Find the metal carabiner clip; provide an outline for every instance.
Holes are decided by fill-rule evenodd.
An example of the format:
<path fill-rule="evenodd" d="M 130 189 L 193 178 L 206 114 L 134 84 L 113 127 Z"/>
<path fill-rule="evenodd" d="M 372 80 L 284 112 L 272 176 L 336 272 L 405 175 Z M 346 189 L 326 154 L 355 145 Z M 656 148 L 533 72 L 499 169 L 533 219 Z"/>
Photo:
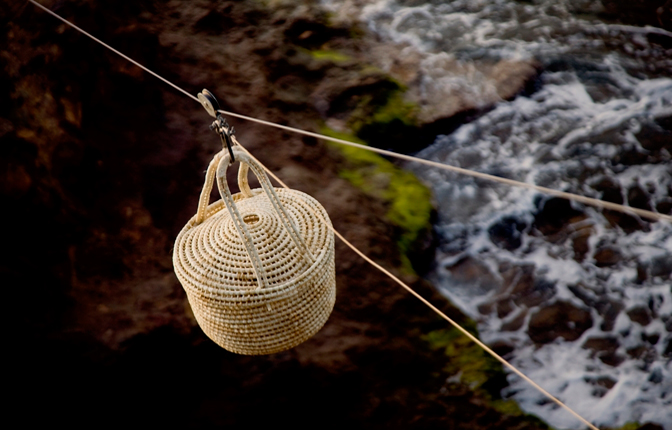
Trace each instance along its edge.
<path fill-rule="evenodd" d="M 232 146 L 234 145 L 233 137 L 235 133 L 235 129 L 227 123 L 226 119 L 218 112 L 219 108 L 219 103 L 213 94 L 205 88 L 198 94 L 198 98 L 205 109 L 212 117 L 216 118 L 209 128 L 217 133 L 222 141 L 222 145 L 228 149 L 230 156 L 230 162 L 231 164 L 235 162 Z"/>

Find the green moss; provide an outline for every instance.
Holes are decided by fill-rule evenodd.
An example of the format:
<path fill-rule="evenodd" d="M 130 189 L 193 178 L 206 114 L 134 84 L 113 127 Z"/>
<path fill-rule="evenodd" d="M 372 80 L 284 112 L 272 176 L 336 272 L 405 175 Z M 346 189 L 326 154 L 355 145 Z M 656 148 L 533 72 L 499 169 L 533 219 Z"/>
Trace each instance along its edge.
<path fill-rule="evenodd" d="M 404 171 L 379 155 L 363 149 L 342 145 L 334 145 L 347 159 L 348 168 L 341 171 L 339 175 L 368 194 L 381 199 L 388 203 L 389 207 L 386 217 L 401 230 L 397 240 L 402 257 L 402 268 L 408 272 L 412 272 L 412 268 L 407 256 L 411 250 L 414 243 L 422 232 L 431 226 L 430 219 L 433 208 L 431 201 L 431 193 L 428 188 L 417 179 L 412 173 Z M 351 134 L 337 132 L 328 128 L 323 128 L 322 133 L 329 136 L 365 144 Z"/>
<path fill-rule="evenodd" d="M 387 215 L 392 222 L 403 229 L 399 242 L 402 253 L 407 254 L 422 231 L 429 226 L 432 209 L 431 194 L 428 188 L 409 172 L 397 170 L 391 175 L 390 182 L 385 198 L 391 202 L 391 207 Z"/>
<path fill-rule="evenodd" d="M 373 93 L 362 96 L 348 117 L 347 124 L 354 134 L 360 136 L 370 134 L 371 129 L 376 129 L 376 133 L 384 135 L 391 125 L 415 128 L 417 127 L 417 114 L 419 110 L 418 105 L 404 100 L 405 87 L 393 79 L 387 79 L 381 83 L 379 88 Z M 381 73 L 376 69 L 364 68 L 361 73 Z"/>
<path fill-rule="evenodd" d="M 431 227 L 430 220 L 433 209 L 431 202 L 431 191 L 411 173 L 398 168 L 384 158 L 375 153 L 358 148 L 341 145 L 334 146 L 346 157 L 348 167 L 340 172 L 341 176 L 368 194 L 381 199 L 387 203 L 389 208 L 387 217 L 399 230 L 397 241 L 401 254 L 402 268 L 409 272 L 413 272 L 408 256 L 413 250 L 413 246 L 421 234 Z M 359 73 L 377 75 L 375 83 L 362 88 L 362 93 L 354 92 L 351 99 L 339 106 L 335 107 L 335 111 L 345 115 L 349 133 L 341 133 L 325 127 L 322 132 L 330 136 L 363 144 L 367 142 L 379 147 L 396 147 L 417 132 L 417 106 L 404 100 L 405 87 L 397 81 L 384 75 L 381 71 L 364 65 Z M 327 51 L 312 51 L 319 54 L 331 58 Z"/>
<path fill-rule="evenodd" d="M 445 354 L 449 359 L 444 370 L 451 375 L 459 375 L 460 382 L 468 386 L 473 390 L 480 390 L 489 381 L 504 376 L 501 364 L 458 330 L 454 328 L 432 331 L 424 337 L 432 349 L 443 349 Z M 467 330 L 475 334 L 475 323 L 468 324 Z"/>
<path fill-rule="evenodd" d="M 352 25 L 349 29 L 349 37 L 352 39 L 356 40 L 361 39 L 365 36 L 366 32 L 363 28 L 358 25 Z"/>
<path fill-rule="evenodd" d="M 613 430 L 636 430 L 641 427 L 641 424 L 637 422 L 627 422 L 622 426 L 618 428 L 612 429 Z"/>
<path fill-rule="evenodd" d="M 518 416 L 525 415 L 516 401 L 509 399 L 505 400 L 501 399 L 490 401 L 490 403 L 494 409 L 498 411 L 503 414 L 511 416 Z"/>
<path fill-rule="evenodd" d="M 317 60 L 323 60 L 332 62 L 337 64 L 352 61 L 352 58 L 349 56 L 339 52 L 330 50 L 313 50 L 309 52 L 312 57 Z"/>
<path fill-rule="evenodd" d="M 416 104 L 408 102 L 403 99 L 403 90 L 400 86 L 400 90 L 392 92 L 389 96 L 386 104 L 377 110 L 373 117 L 373 122 L 382 123 L 388 123 L 397 120 L 399 120 L 406 125 L 413 126 L 417 126 L 417 117 L 418 107 Z"/>
<path fill-rule="evenodd" d="M 367 64 L 362 64 L 364 65 L 360 65 L 359 73 L 363 76 L 372 76 L 383 75 L 384 71 L 378 67 L 373 65 Z"/>
<path fill-rule="evenodd" d="M 536 416 L 525 413 L 514 400 L 500 398 L 500 392 L 502 384 L 506 384 L 506 375 L 499 361 L 492 357 L 462 333 L 454 327 L 433 331 L 423 336 L 423 340 L 427 342 L 432 350 L 442 350 L 448 360 L 444 369 L 445 373 L 458 380 L 460 384 L 464 385 L 487 400 L 489 406 L 505 415 L 520 417 L 525 421 L 532 423 L 539 427 L 550 428 Z M 472 319 L 461 325 L 471 333 L 477 336 L 476 324 Z"/>

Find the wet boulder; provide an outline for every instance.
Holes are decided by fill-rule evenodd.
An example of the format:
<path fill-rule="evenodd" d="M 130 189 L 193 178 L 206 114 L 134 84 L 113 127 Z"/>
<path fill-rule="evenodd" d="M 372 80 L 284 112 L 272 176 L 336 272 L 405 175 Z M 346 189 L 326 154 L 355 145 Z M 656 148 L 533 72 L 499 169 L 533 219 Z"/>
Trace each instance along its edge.
<path fill-rule="evenodd" d="M 522 243 L 522 233 L 526 226 L 524 222 L 516 218 L 508 216 L 501 219 L 491 225 L 488 230 L 488 234 L 491 241 L 500 248 L 507 250 L 514 250 L 520 247 Z"/>
<path fill-rule="evenodd" d="M 616 248 L 612 247 L 602 247 L 597 250 L 593 256 L 595 263 L 596 267 L 608 267 L 616 265 L 622 258 L 621 254 Z"/>
<path fill-rule="evenodd" d="M 672 254 L 666 253 L 644 261 L 639 261 L 637 265 L 637 283 L 643 283 L 656 277 L 660 277 L 664 279 L 669 279 L 672 274 Z"/>
<path fill-rule="evenodd" d="M 583 344 L 582 348 L 591 350 L 590 356 L 599 358 L 604 363 L 610 366 L 617 366 L 624 361 L 625 357 L 616 353 L 620 345 L 618 339 L 612 336 L 607 337 L 591 337 Z"/>
<path fill-rule="evenodd" d="M 597 180 L 590 184 L 591 188 L 601 193 L 600 199 L 606 201 L 618 204 L 623 204 L 623 193 L 620 184 L 613 178 L 606 176 L 600 176 Z"/>
<path fill-rule="evenodd" d="M 546 200 L 540 199 L 537 202 L 538 209 L 534 216 L 535 217 L 533 225 L 541 234 L 548 237 L 556 235 L 561 232 L 564 226 L 571 222 L 575 218 L 583 216 L 583 212 L 572 207 L 572 203 L 565 199 L 557 198 L 551 198 Z"/>
<path fill-rule="evenodd" d="M 444 267 L 450 274 L 450 278 L 453 283 L 481 291 L 486 293 L 492 290 L 498 290 L 501 286 L 501 281 L 496 275 L 492 273 L 488 266 L 476 258 L 469 256 L 460 259 L 452 265 Z"/>
<path fill-rule="evenodd" d="M 587 383 L 594 387 L 590 394 L 595 397 L 602 397 L 612 388 L 613 388 L 618 381 L 614 379 L 607 376 L 602 376 L 598 377 L 588 377 L 584 378 Z"/>
<path fill-rule="evenodd" d="M 564 301 L 558 301 L 550 305 L 542 308 L 532 315 L 528 327 L 528 334 L 531 340 L 538 344 L 544 344 L 549 343 L 560 337 L 568 341 L 573 341 L 577 339 L 588 329 L 593 326 L 593 320 L 589 311 L 578 307 L 570 302 Z"/>
<path fill-rule="evenodd" d="M 636 306 L 627 311 L 628 318 L 634 322 L 638 323 L 642 326 L 646 326 L 651 323 L 652 317 L 650 311 L 647 307 L 641 306 Z"/>
<path fill-rule="evenodd" d="M 608 297 L 606 295 L 600 296 L 596 296 L 594 291 L 584 285 L 579 283 L 580 284 L 567 286 L 569 290 L 587 306 L 595 309 L 603 319 L 602 323 L 600 325 L 600 329 L 605 332 L 613 330 L 616 319 L 625 306 L 618 301 Z"/>

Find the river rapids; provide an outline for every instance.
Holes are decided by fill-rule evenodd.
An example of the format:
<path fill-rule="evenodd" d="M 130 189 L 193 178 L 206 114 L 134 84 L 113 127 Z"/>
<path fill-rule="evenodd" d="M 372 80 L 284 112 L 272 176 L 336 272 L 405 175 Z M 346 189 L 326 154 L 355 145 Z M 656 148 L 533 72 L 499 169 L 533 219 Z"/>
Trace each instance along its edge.
<path fill-rule="evenodd" d="M 431 280 L 451 300 L 477 321 L 482 340 L 500 350 L 519 369 L 590 421 L 602 426 L 620 426 L 628 422 L 653 422 L 672 428 L 672 226 L 543 196 L 535 192 L 408 164 L 433 190 L 439 215 L 435 228 L 440 241 Z M 412 51 L 423 53 L 417 69 L 420 92 L 429 98 L 460 89 L 474 99 L 487 99 L 493 88 L 475 72 L 463 75 L 441 73 L 447 61 L 464 65 L 483 60 L 535 61 L 541 71 L 531 90 L 508 101 L 501 100 L 472 121 L 436 137 L 435 143 L 417 154 L 421 158 L 667 214 L 672 210 L 672 32 L 661 29 L 608 23 L 596 18 L 601 2 L 587 0 L 485 1 L 444 1 L 385 0 L 367 1 L 323 1 L 336 14 L 349 14 L 384 42 L 398 45 L 402 56 Z M 577 420 L 551 402 L 513 373 L 502 396 L 515 399 L 523 409 L 559 428 L 578 428 Z"/>

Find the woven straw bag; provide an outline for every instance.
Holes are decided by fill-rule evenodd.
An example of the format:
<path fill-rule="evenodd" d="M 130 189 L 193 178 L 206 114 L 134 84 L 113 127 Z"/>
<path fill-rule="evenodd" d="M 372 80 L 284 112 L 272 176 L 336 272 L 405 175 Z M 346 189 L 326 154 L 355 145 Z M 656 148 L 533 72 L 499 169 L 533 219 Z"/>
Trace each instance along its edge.
<path fill-rule="evenodd" d="M 314 335 L 326 322 L 333 308 L 335 300 L 334 236 L 326 210 L 314 199 L 301 191 L 272 187 L 262 167 L 244 152 L 234 146 L 234 157 L 241 162 L 238 177 L 240 192 L 232 196 L 226 180 L 230 156 L 220 151 L 209 164 L 197 212 L 185 226 L 176 239 L 173 256 L 175 272 L 185 291 L 197 321 L 208 337 L 230 352 L 249 355 L 270 354 L 292 348 Z M 221 200 L 208 205 L 215 172 Z M 262 188 L 251 190 L 247 181 L 248 168 L 257 176 Z"/>

